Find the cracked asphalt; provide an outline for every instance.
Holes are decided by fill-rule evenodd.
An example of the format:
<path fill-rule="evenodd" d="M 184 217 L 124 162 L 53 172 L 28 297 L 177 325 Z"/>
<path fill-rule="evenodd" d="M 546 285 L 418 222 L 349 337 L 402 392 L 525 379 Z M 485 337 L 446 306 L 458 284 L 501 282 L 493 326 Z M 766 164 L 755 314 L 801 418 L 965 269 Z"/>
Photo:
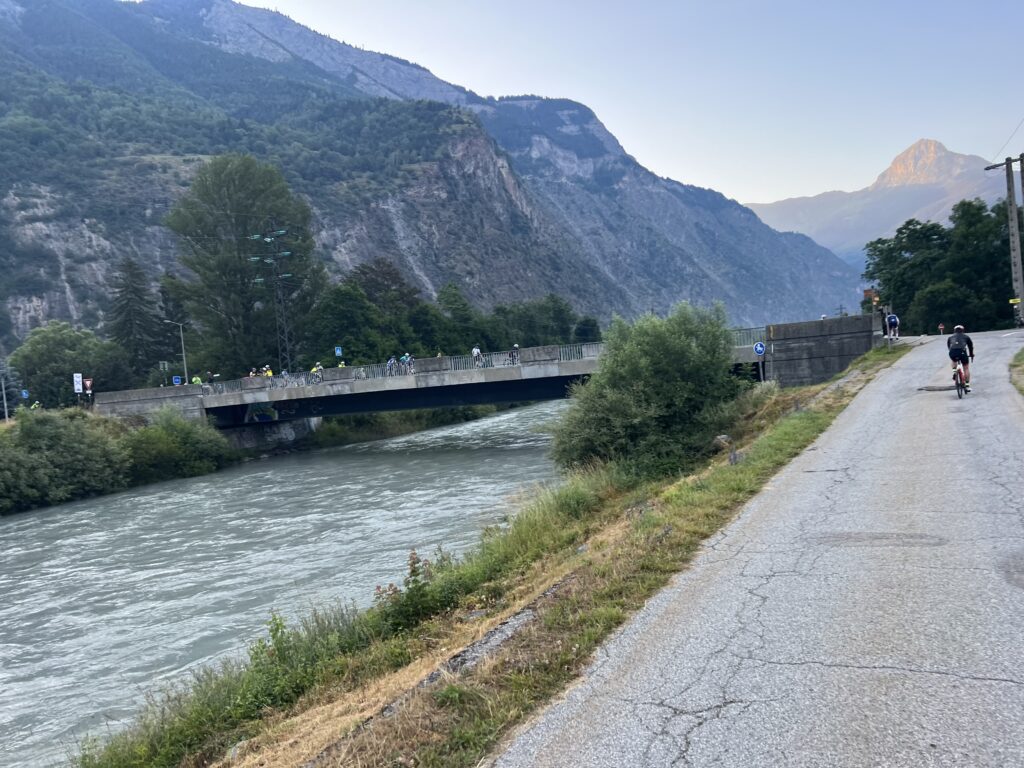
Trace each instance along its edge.
<path fill-rule="evenodd" d="M 1024 332 L 972 334 L 976 344 L 975 392 L 958 401 L 953 391 L 920 391 L 950 383 L 944 342 L 929 339 L 871 382 L 814 445 L 783 470 L 726 529 L 710 540 L 696 560 L 604 646 L 580 683 L 519 732 L 493 764 L 496 768 L 598 768 L 684 766 L 964 766 L 969 768 L 1024 766 L 1024 402 L 1008 382 L 1008 361 L 1024 343 Z"/>

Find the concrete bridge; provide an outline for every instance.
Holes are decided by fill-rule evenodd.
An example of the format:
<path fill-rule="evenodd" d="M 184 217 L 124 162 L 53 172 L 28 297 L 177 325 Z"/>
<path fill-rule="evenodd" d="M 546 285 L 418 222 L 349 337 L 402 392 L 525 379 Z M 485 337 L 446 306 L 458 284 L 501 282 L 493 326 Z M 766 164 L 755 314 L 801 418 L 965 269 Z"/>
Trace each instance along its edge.
<path fill-rule="evenodd" d="M 257 377 L 217 383 L 99 393 L 95 397 L 95 410 L 103 415 L 144 416 L 170 405 L 191 418 L 209 418 L 217 428 L 231 430 L 238 427 L 314 419 L 325 416 L 397 410 L 544 400 L 565 397 L 569 385 L 595 372 L 602 343 L 524 348 L 516 352 L 486 353 L 476 359 L 466 356 L 417 359 L 413 366 L 380 364 L 339 368 L 270 377 Z"/>
<path fill-rule="evenodd" d="M 170 405 L 192 418 L 209 418 L 217 428 L 240 433 L 247 427 L 260 436 L 276 425 L 286 426 L 280 439 L 288 440 L 315 427 L 315 420 L 325 416 L 481 404 L 499 404 L 563 398 L 570 384 L 595 372 L 603 343 L 528 347 L 514 352 L 485 353 L 479 358 L 457 356 L 417 359 L 413 368 L 381 364 L 328 369 L 282 376 L 249 378 L 206 385 L 193 385 L 100 393 L 95 396 L 95 411 L 109 416 L 144 416 Z M 734 331 L 734 367 L 742 376 L 774 378 L 785 384 L 827 379 L 873 345 L 872 318 L 858 316 Z M 752 347 L 758 341 L 767 342 L 766 354 L 760 359 Z M 236 443 L 260 442 L 262 438 L 250 441 L 236 435 Z"/>

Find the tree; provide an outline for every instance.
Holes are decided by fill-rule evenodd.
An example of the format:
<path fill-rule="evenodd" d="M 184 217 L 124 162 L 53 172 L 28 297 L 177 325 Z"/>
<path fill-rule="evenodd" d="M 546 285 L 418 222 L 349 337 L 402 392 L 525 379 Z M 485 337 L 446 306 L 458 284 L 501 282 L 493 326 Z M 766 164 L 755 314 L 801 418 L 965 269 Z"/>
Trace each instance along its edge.
<path fill-rule="evenodd" d="M 589 343 L 600 342 L 602 337 L 600 327 L 597 319 L 591 316 L 583 316 L 574 326 L 572 339 L 573 343 Z"/>
<path fill-rule="evenodd" d="M 915 332 L 932 332 L 941 321 L 948 327 L 959 322 L 974 330 L 1012 326 L 1013 314 L 1008 299 L 1013 295 L 1007 255 L 1009 251 L 1005 203 L 998 203 L 990 209 L 982 200 L 964 200 L 954 206 L 948 228 L 933 222 L 908 221 L 898 229 L 894 237 L 875 240 L 867 245 L 867 264 L 864 276 L 877 284 L 882 303 L 891 306 L 903 316 L 903 328 Z"/>
<path fill-rule="evenodd" d="M 399 342 L 391 334 L 383 314 L 366 296 L 360 287 L 352 282 L 347 281 L 326 290 L 322 295 L 306 326 L 303 341 L 304 355 L 312 360 L 333 356 L 333 347 L 341 345 L 344 351 L 346 362 L 352 364 L 381 362 L 394 352 Z"/>
<path fill-rule="evenodd" d="M 110 337 L 126 351 L 129 366 L 137 378 L 142 377 L 155 361 L 164 331 L 156 302 L 145 273 L 133 259 L 126 257 L 121 263 L 114 277 L 108 327 Z"/>
<path fill-rule="evenodd" d="M 190 189 L 167 217 L 167 225 L 182 238 L 185 250 L 181 263 L 192 273 L 190 280 L 169 282 L 173 296 L 183 304 L 198 333 L 195 352 L 197 368 L 217 369 L 230 375 L 239 375 L 256 365 L 279 359 L 277 321 L 284 320 L 295 329 L 302 327 L 327 279 L 323 265 L 312 257 L 314 243 L 310 231 L 311 211 L 306 203 L 292 194 L 279 169 L 244 155 L 228 155 L 213 159 L 197 172 Z"/>
<path fill-rule="evenodd" d="M 45 407 L 71 406 L 77 403 L 79 399 L 73 388 L 73 373 L 82 373 L 84 377 L 93 379 L 93 391 L 111 391 L 125 388 L 132 378 L 124 351 L 116 343 L 101 341 L 92 331 L 75 329 L 66 322 L 52 321 L 47 325 L 32 330 L 22 345 L 11 354 L 10 361 L 21 373 L 23 382 L 33 400 L 38 400 Z"/>
<path fill-rule="evenodd" d="M 594 461 L 618 461 L 645 476 L 659 476 L 684 469 L 709 452 L 714 436 L 729 426 L 734 416 L 728 406 L 744 386 L 730 374 L 733 340 L 721 305 L 709 311 L 681 303 L 664 319 L 645 314 L 632 326 L 617 317 L 605 335 L 605 350 L 598 369 L 587 384 L 573 387 L 572 404 L 555 431 L 552 455 L 562 466 L 575 466 Z"/>
<path fill-rule="evenodd" d="M 7 361 L 0 357 L 0 388 L 2 388 L 6 398 L 8 414 L 12 414 L 22 401 L 21 394 L 22 385 L 20 376 L 15 368 Z M 3 415 L 2 406 L 2 399 L 0 399 L 0 419 Z"/>

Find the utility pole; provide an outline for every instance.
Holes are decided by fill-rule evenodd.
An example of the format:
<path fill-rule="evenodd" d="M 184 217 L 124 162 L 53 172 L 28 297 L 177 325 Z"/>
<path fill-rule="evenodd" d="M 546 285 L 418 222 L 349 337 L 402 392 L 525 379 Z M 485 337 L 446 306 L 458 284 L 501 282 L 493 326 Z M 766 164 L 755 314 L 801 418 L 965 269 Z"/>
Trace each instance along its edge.
<path fill-rule="evenodd" d="M 254 262 L 261 261 L 273 267 L 275 317 L 277 332 L 279 370 L 293 372 L 291 355 L 292 339 L 284 288 L 282 280 L 293 275 L 280 271 L 280 259 L 291 256 L 291 251 L 282 250 L 278 238 L 288 235 L 287 229 L 276 229 L 266 233 L 248 236 L 250 240 L 260 240 L 272 247 L 272 254 L 268 257 L 252 256 L 248 259 Z M 256 278 L 257 282 L 262 282 L 264 278 Z"/>
<path fill-rule="evenodd" d="M 1015 185 L 1012 164 L 1016 162 L 1021 162 L 1022 194 L 1024 194 L 1024 153 L 1017 158 L 1007 157 L 1003 163 L 987 166 L 984 170 L 989 170 L 1004 167 L 1007 181 L 1007 196 L 1006 200 L 1008 220 L 1010 248 L 1011 270 L 1014 294 L 1014 315 L 1017 326 L 1022 324 L 1021 301 L 1024 296 L 1024 273 L 1021 262 L 1021 248 L 1015 190 Z"/>
<path fill-rule="evenodd" d="M 5 373 L 0 373 L 0 392 L 2 392 L 3 398 L 3 404 L 4 418 L 5 422 L 9 422 L 8 403 L 7 405 L 6 391 L 7 381 Z"/>
<path fill-rule="evenodd" d="M 164 320 L 163 323 L 173 324 L 179 327 L 184 375 L 184 384 L 188 385 L 190 382 L 188 375 L 187 363 L 185 346 L 183 332 L 183 327 L 184 323 L 180 323 L 172 320 Z"/>

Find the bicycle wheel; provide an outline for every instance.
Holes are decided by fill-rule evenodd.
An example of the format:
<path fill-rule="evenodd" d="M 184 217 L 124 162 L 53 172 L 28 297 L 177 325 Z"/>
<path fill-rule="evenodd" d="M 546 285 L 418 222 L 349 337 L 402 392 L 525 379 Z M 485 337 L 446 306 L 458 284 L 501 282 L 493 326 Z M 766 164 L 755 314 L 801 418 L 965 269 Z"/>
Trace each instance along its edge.
<path fill-rule="evenodd" d="M 954 380 L 958 399 L 962 399 L 964 394 L 963 373 L 959 366 L 954 374 Z"/>

